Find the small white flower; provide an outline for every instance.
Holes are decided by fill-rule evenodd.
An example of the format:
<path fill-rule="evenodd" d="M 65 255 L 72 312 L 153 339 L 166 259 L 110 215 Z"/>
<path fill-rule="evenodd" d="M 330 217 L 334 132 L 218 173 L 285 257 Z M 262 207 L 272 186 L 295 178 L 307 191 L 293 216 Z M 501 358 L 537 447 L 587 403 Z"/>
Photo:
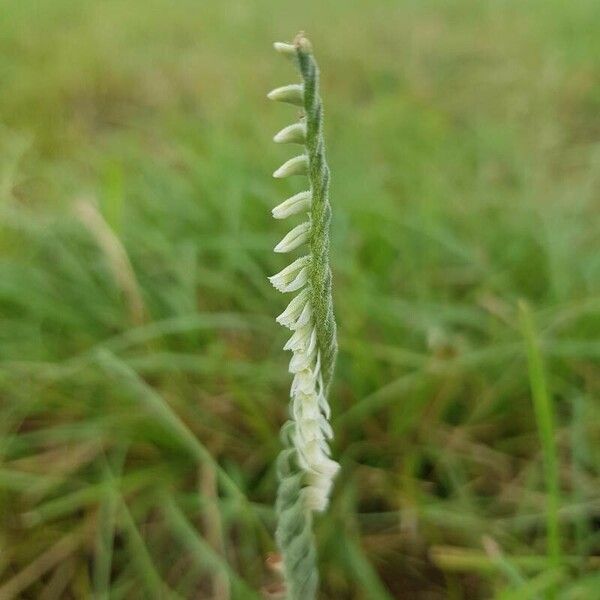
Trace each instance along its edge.
<path fill-rule="evenodd" d="M 309 340 L 309 343 L 303 348 L 294 352 L 289 365 L 289 372 L 294 374 L 303 371 L 310 369 L 316 357 L 316 333 L 313 329 L 313 334 Z M 313 390 L 315 388 L 313 382 Z"/>
<path fill-rule="evenodd" d="M 274 276 L 269 277 L 269 280 L 276 289 L 282 292 L 291 292 L 296 291 L 302 287 L 307 283 L 308 275 L 308 265 L 310 261 L 310 256 L 306 255 L 296 260 Z"/>
<path fill-rule="evenodd" d="M 274 251 L 278 253 L 286 253 L 291 251 L 308 241 L 310 233 L 310 222 L 304 222 L 293 229 L 275 246 Z"/>
<path fill-rule="evenodd" d="M 305 347 L 309 343 L 310 337 L 314 333 L 316 337 L 316 332 L 314 327 L 311 325 L 297 329 L 294 333 L 286 343 L 283 349 L 286 350 L 296 351 L 301 349 Z"/>
<path fill-rule="evenodd" d="M 307 301 L 300 315 L 296 321 L 290 328 L 290 329 L 294 330 L 304 326 L 310 323 L 312 319 L 312 307 L 310 301 Z"/>
<path fill-rule="evenodd" d="M 306 128 L 305 124 L 300 122 L 285 127 L 274 136 L 273 141 L 277 143 L 293 143 L 304 144 L 306 139 Z"/>
<path fill-rule="evenodd" d="M 304 370 L 309 369 L 314 359 L 314 353 L 311 354 L 307 352 L 299 351 L 294 353 L 290 361 L 288 369 L 290 373 L 295 374 Z"/>
<path fill-rule="evenodd" d="M 299 424 L 298 431 L 298 435 L 302 438 L 303 443 L 307 443 L 315 440 L 319 440 L 322 436 L 322 432 L 320 426 L 319 420 L 317 418 L 313 419 L 305 419 Z"/>
<path fill-rule="evenodd" d="M 282 219 L 294 214 L 310 209 L 311 199 L 311 191 L 304 191 L 294 195 L 275 207 L 272 211 L 273 217 L 277 219 Z"/>
<path fill-rule="evenodd" d="M 292 326 L 295 324 L 303 312 L 308 302 L 309 294 L 308 296 L 308 291 L 305 287 L 288 305 L 284 311 L 275 320 L 282 325 L 291 329 L 295 329 L 297 328 Z"/>
<path fill-rule="evenodd" d="M 317 337 L 316 328 L 313 328 L 306 351 L 308 355 L 309 354 L 313 355 L 316 351 L 317 341 Z"/>
<path fill-rule="evenodd" d="M 268 98 L 275 101 L 285 102 L 299 106 L 304 106 L 304 87 L 300 84 L 292 84 L 280 87 L 273 90 L 267 94 Z"/>
<path fill-rule="evenodd" d="M 317 473 L 328 479 L 332 479 L 338 471 L 340 467 L 338 463 L 333 460 L 323 452 L 317 452 L 315 457 L 314 468 Z M 309 442 L 309 447 L 316 447 L 315 442 Z M 318 480 L 315 476 L 315 480 L 318 481 Z"/>
<path fill-rule="evenodd" d="M 328 504 L 328 492 L 324 493 L 317 488 L 310 486 L 304 489 L 303 493 L 306 505 L 310 510 L 317 512 L 323 512 L 326 508 Z"/>
<path fill-rule="evenodd" d="M 276 51 L 286 56 L 293 57 L 297 56 L 296 48 L 293 44 L 278 42 L 274 42 L 273 46 Z"/>
<path fill-rule="evenodd" d="M 324 475 L 310 471 L 307 475 L 307 481 L 308 485 L 306 489 L 306 496 L 307 502 L 313 510 L 321 511 L 325 509 L 328 503 L 328 499 L 331 491 L 334 477 L 337 472 L 337 468 L 332 474 Z"/>
<path fill-rule="evenodd" d="M 303 412 L 299 422 L 298 433 L 303 439 L 308 440 L 314 439 L 318 441 L 322 448 L 324 455 L 329 455 L 329 449 L 325 440 L 332 439 L 332 431 L 331 427 L 322 414 L 318 410 L 316 416 L 314 416 L 312 411 L 310 417 L 305 417 Z M 310 431 L 310 435 L 306 434 Z"/>
<path fill-rule="evenodd" d="M 309 394 L 315 390 L 315 376 L 311 369 L 305 369 L 295 373 L 291 388 L 290 395 L 294 396 L 299 393 Z M 311 414 L 320 414 L 317 404 Z"/>
<path fill-rule="evenodd" d="M 321 439 L 314 439 L 298 444 L 300 462 L 303 463 L 306 470 L 317 475 L 333 477 L 339 468 L 339 465 L 326 454 L 323 447 L 324 441 Z M 320 481 L 316 476 L 314 481 Z"/>
<path fill-rule="evenodd" d="M 273 173 L 273 178 L 282 178 L 294 175 L 307 175 L 309 165 L 307 156 L 303 154 L 292 158 L 287 161 Z"/>

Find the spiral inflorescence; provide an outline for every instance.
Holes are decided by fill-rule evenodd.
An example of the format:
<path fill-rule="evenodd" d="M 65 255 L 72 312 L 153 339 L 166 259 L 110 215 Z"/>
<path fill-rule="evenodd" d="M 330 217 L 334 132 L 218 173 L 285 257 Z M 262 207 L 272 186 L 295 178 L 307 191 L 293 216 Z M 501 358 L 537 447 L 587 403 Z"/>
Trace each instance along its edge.
<path fill-rule="evenodd" d="M 302 76 L 302 83 L 280 87 L 267 94 L 270 99 L 301 106 L 304 112 L 299 121 L 281 130 L 274 138 L 274 142 L 302 144 L 304 152 L 288 160 L 273 175 L 277 178 L 299 175 L 308 176 L 310 189 L 297 193 L 273 209 L 273 216 L 279 220 L 300 214 L 306 215 L 306 220 L 292 228 L 275 247 L 275 252 L 288 253 L 308 244 L 308 253 L 298 258 L 269 280 L 278 291 L 298 293 L 276 321 L 294 332 L 283 348 L 292 352 L 289 368 L 294 377 L 291 387 L 290 420 L 282 427 L 282 439 L 285 447 L 278 460 L 279 489 L 277 502 L 278 522 L 276 537 L 282 550 L 288 597 L 306 600 L 315 596 L 317 581 L 312 525 L 312 511 L 323 511 L 327 506 L 334 478 L 340 466 L 330 458 L 329 440 L 334 436 L 329 422 L 330 412 L 327 396 L 334 368 L 337 349 L 329 260 L 329 231 L 331 215 L 329 200 L 329 171 L 325 158 L 323 131 L 323 111 L 319 93 L 319 72 L 308 39 L 299 33 L 293 44 L 275 43 L 275 50 L 294 59 Z"/>

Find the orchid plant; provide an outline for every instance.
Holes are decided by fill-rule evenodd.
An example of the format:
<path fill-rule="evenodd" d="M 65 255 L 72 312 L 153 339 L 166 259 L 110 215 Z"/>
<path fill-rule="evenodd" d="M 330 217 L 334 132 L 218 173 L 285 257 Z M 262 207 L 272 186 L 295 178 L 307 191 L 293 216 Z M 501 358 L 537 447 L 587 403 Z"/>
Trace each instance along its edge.
<path fill-rule="evenodd" d="M 279 487 L 277 501 L 278 523 L 276 537 L 282 556 L 287 598 L 291 600 L 309 600 L 315 597 L 318 581 L 312 525 L 313 512 L 326 510 L 335 475 L 340 467 L 330 456 L 329 442 L 334 434 L 329 423 L 330 411 L 327 397 L 333 374 L 337 351 L 336 328 L 333 310 L 331 272 L 329 262 L 329 233 L 331 214 L 329 199 L 329 169 L 326 161 L 323 131 L 323 110 L 319 92 L 319 70 L 309 41 L 301 32 L 292 43 L 275 43 L 274 47 L 280 53 L 293 59 L 301 74 L 302 82 L 276 88 L 267 95 L 270 99 L 302 107 L 303 113 L 298 122 L 284 128 L 273 137 L 276 143 L 300 144 L 303 148 L 302 153 L 290 159 L 274 172 L 274 177 L 281 178 L 298 175 L 308 177 L 309 189 L 295 194 L 274 208 L 273 215 L 277 220 L 303 214 L 305 219 L 290 230 L 274 248 L 276 253 L 288 253 L 307 247 L 306 253 L 269 279 L 276 289 L 285 293 L 297 293 L 276 321 L 293 332 L 284 349 L 293 352 L 288 369 L 293 376 L 291 387 L 290 418 L 282 428 L 282 437 L 285 447 L 278 460 Z"/>

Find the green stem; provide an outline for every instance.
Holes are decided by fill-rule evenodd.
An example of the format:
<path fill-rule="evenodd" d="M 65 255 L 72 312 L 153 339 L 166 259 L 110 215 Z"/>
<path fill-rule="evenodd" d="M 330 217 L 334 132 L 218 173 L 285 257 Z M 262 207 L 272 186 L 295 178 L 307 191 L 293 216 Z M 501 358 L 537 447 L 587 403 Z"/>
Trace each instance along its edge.
<path fill-rule="evenodd" d="M 332 277 L 329 262 L 329 233 L 331 217 L 331 209 L 329 198 L 330 171 L 326 161 L 323 128 L 323 108 L 319 93 L 319 69 L 312 53 L 312 49 L 307 39 L 299 36 L 296 41 L 299 66 L 304 82 L 304 105 L 306 124 L 306 145 L 309 161 L 309 177 L 312 195 L 311 214 L 312 221 L 310 243 L 311 257 L 311 271 L 309 276 L 311 299 L 314 312 L 325 392 L 329 389 L 333 374 L 337 352 L 336 326 L 333 309 L 332 286 Z"/>

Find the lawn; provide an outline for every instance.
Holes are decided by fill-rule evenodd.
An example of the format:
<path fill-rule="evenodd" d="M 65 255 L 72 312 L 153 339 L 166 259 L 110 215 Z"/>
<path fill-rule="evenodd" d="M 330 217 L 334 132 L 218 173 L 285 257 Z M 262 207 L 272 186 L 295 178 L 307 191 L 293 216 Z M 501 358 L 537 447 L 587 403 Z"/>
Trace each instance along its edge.
<path fill-rule="evenodd" d="M 296 183 L 270 177 L 291 151 L 270 141 L 274 133 L 292 121 L 289 108 L 266 100 L 268 90 L 295 80 L 295 71 L 270 48 L 303 28 L 310 36 L 320 63 L 332 188 L 332 260 L 340 353 L 331 394 L 334 456 L 342 465 L 329 511 L 316 522 L 323 600 L 510 600 L 592 600 L 600 584 L 600 13 L 598 0 L 402 0 L 317 2 L 116 0 L 4 0 L 0 10 L 0 599 L 259 599 L 279 578 L 268 565 L 274 545 L 275 460 L 289 395 L 285 333 L 274 321 L 286 302 L 266 280 L 286 264 L 272 250 L 287 228 L 271 218 L 271 208 L 298 190 Z"/>

